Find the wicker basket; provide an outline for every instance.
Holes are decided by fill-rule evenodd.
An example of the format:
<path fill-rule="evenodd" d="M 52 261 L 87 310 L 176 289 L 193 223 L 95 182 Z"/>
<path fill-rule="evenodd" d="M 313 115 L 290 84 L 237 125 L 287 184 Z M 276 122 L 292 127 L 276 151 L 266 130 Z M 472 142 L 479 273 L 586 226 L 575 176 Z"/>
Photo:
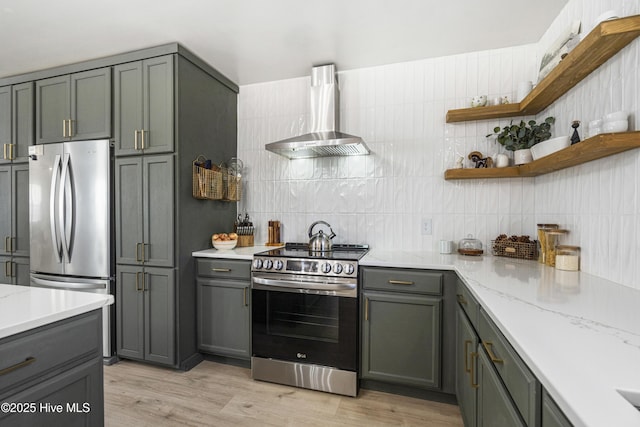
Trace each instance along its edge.
<path fill-rule="evenodd" d="M 224 185 L 223 200 L 228 201 L 241 201 L 242 189 L 241 177 L 228 172 L 230 170 L 222 166 L 221 168 Z"/>
<path fill-rule="evenodd" d="M 511 241 L 507 239 L 502 240 L 491 240 L 492 253 L 493 255 L 520 259 L 535 260 L 538 258 L 538 242 L 534 240 L 534 241 L 526 243 Z"/>
<path fill-rule="evenodd" d="M 199 156 L 193 161 L 192 174 L 192 178 L 193 182 L 192 187 L 192 196 L 197 199 L 222 200 L 224 195 L 224 191 L 223 175 L 221 169 L 217 166 L 213 165 L 211 169 L 207 169 L 201 165 L 206 160 L 203 156 Z"/>

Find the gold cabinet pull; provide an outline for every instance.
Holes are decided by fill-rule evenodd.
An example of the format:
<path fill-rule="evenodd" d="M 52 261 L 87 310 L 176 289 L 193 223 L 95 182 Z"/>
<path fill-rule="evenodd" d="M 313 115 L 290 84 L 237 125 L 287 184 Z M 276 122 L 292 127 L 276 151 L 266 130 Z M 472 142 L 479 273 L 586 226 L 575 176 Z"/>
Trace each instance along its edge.
<path fill-rule="evenodd" d="M 218 272 L 230 272 L 233 270 L 226 268 L 212 268 L 211 271 Z"/>
<path fill-rule="evenodd" d="M 145 246 L 148 244 L 142 243 L 141 242 L 142 252 L 142 259 L 141 259 L 143 263 L 146 261 L 145 248 Z"/>
<path fill-rule="evenodd" d="M 11 267 L 11 261 L 5 261 L 5 277 L 12 277 L 11 274 L 12 265 Z"/>
<path fill-rule="evenodd" d="M 483 346 L 488 354 L 491 361 L 491 362 L 501 364 L 505 363 L 504 362 L 504 360 L 499 358 L 495 356 L 492 350 L 492 342 L 484 341 L 482 342 Z"/>
<path fill-rule="evenodd" d="M 407 281 L 393 280 L 389 280 L 388 283 L 394 285 L 414 285 L 414 282 L 412 281 Z"/>
<path fill-rule="evenodd" d="M 460 304 L 465 305 L 467 305 L 467 302 L 463 295 L 459 294 L 457 294 L 457 300 Z"/>
<path fill-rule="evenodd" d="M 145 139 L 144 134 L 145 136 L 145 131 L 143 128 L 141 131 L 140 129 L 141 139 L 141 150 L 144 150 L 145 148 Z"/>
<path fill-rule="evenodd" d="M 10 160 L 15 160 L 15 154 L 14 150 L 15 144 L 11 143 L 13 144 L 9 144 L 10 152 Z"/>
<path fill-rule="evenodd" d="M 369 319 L 369 299 L 367 298 L 365 298 L 365 321 L 368 321 Z"/>
<path fill-rule="evenodd" d="M 9 367 L 0 370 L 0 376 L 5 375 L 16 370 L 27 366 L 35 362 L 37 358 L 31 357 L 27 357 L 25 360 Z"/>
<path fill-rule="evenodd" d="M 140 247 L 141 243 L 136 243 L 136 262 L 141 262 L 140 255 L 139 257 L 140 251 Z"/>
<path fill-rule="evenodd" d="M 475 388 L 474 389 L 479 387 L 479 383 L 474 383 L 475 370 L 474 369 L 474 359 L 477 359 L 478 355 L 478 353 L 477 352 L 473 352 L 469 355 L 471 356 L 470 377 L 470 384 L 471 388 Z"/>
<path fill-rule="evenodd" d="M 148 288 L 146 286 L 146 273 L 142 272 L 142 291 L 148 291 Z"/>
<path fill-rule="evenodd" d="M 134 150 L 138 151 L 138 130 L 134 130 Z"/>
<path fill-rule="evenodd" d="M 243 304 L 244 306 L 248 306 L 247 299 L 247 287 L 243 288 Z"/>
<path fill-rule="evenodd" d="M 69 130 L 68 133 L 68 137 L 72 137 L 73 135 L 73 129 L 72 124 L 74 120 L 70 119 L 68 121 L 68 126 Z"/>
<path fill-rule="evenodd" d="M 67 128 L 66 124 L 67 120 L 65 119 L 63 119 L 63 137 L 67 137 Z"/>
<path fill-rule="evenodd" d="M 136 272 L 135 275 L 135 281 L 136 291 L 141 291 L 139 284 L 140 283 L 139 276 L 142 273 L 140 272 Z"/>
<path fill-rule="evenodd" d="M 7 145 L 10 145 L 5 143 L 4 145 L 3 143 L 3 159 L 5 160 L 9 160 L 7 156 Z"/>
<path fill-rule="evenodd" d="M 11 238 L 10 236 L 6 236 L 5 239 L 5 252 L 9 252 L 8 253 L 12 252 L 11 247 Z"/>
<path fill-rule="evenodd" d="M 464 345 L 464 353 L 465 363 L 464 361 L 465 367 L 465 372 L 469 373 L 472 371 L 471 370 L 468 364 L 469 357 L 468 352 L 468 346 L 473 343 L 472 342 L 471 340 L 465 340 Z"/>

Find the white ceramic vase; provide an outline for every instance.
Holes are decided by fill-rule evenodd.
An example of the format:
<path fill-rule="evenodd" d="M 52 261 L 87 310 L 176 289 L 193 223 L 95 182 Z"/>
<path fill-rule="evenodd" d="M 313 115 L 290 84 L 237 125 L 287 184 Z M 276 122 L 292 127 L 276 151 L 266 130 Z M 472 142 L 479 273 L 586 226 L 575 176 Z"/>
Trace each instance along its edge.
<path fill-rule="evenodd" d="M 529 149 L 523 149 L 519 150 L 515 150 L 514 153 L 514 164 L 516 165 L 520 165 L 532 162 L 532 157 L 531 150 Z"/>

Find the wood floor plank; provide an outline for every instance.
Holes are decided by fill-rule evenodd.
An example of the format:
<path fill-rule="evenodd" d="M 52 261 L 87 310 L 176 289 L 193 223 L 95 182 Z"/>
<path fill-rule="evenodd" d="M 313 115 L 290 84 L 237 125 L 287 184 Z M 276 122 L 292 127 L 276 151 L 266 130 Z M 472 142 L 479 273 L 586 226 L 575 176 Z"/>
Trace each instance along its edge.
<path fill-rule="evenodd" d="M 129 361 L 122 361 L 114 365 L 104 367 L 105 389 L 105 422 L 107 427 L 133 426 L 156 427 L 191 426 L 195 427 L 208 426 L 224 427 L 229 426 L 354 426 L 412 426 L 457 427 L 463 426 L 458 406 L 362 389 L 357 398 L 353 398 L 252 380 L 249 369 L 205 360 L 187 373 Z"/>

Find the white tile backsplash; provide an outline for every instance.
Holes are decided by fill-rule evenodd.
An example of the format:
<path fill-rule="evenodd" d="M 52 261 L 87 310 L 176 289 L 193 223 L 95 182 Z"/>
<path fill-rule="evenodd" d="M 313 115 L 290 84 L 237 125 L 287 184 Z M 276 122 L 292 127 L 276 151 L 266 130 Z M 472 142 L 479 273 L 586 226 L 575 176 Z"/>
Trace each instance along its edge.
<path fill-rule="evenodd" d="M 342 131 L 362 136 L 373 152 L 368 156 L 360 157 L 289 160 L 264 150 L 264 144 L 308 131 L 309 77 L 242 86 L 239 94 L 238 155 L 245 163 L 246 197 L 239 204 L 239 210 L 250 212 L 257 227 L 256 242 L 266 242 L 266 222 L 271 219 L 283 221 L 282 241 L 306 241 L 308 225 L 317 220 L 325 220 L 333 226 L 337 242 L 366 243 L 379 248 L 419 250 L 437 250 L 440 238 L 457 241 L 471 233 L 486 244 L 499 233 L 535 235 L 537 222 L 555 222 L 571 230 L 565 242 L 582 246 L 582 270 L 639 289 L 640 221 L 640 149 L 535 178 L 464 181 L 443 181 L 443 171 L 452 166 L 457 156 L 465 157 L 474 149 L 490 156 L 505 150 L 486 136 L 496 126 L 506 126 L 511 119 L 445 124 L 447 109 L 467 107 L 473 95 L 486 94 L 489 99 L 505 95 L 515 99 L 518 82 L 537 79 L 539 60 L 546 49 L 573 20 L 582 20 L 583 37 L 600 13 L 613 8 L 627 15 L 640 13 L 638 2 L 621 0 L 571 0 L 537 44 L 339 72 Z M 550 115 L 556 117 L 555 135 L 571 134 L 571 120 L 581 120 L 583 124 L 614 110 L 630 110 L 632 130 L 636 129 L 640 91 L 639 76 L 640 43 L 637 39 L 535 118 L 539 121 Z M 422 220 L 432 219 L 432 236 L 422 235 Z M 578 129 L 584 137 L 585 125 Z"/>

